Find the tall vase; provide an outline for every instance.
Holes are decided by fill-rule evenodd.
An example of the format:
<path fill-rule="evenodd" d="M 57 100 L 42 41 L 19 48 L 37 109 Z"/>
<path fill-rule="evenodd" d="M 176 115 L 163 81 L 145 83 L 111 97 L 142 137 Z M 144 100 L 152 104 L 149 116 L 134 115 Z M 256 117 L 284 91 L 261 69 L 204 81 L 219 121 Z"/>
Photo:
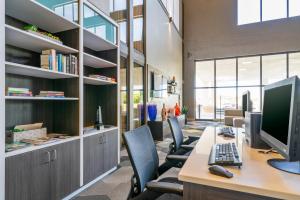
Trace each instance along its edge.
<path fill-rule="evenodd" d="M 148 114 L 150 121 L 155 121 L 156 120 L 157 112 L 157 105 L 155 104 L 149 104 L 148 107 Z"/>

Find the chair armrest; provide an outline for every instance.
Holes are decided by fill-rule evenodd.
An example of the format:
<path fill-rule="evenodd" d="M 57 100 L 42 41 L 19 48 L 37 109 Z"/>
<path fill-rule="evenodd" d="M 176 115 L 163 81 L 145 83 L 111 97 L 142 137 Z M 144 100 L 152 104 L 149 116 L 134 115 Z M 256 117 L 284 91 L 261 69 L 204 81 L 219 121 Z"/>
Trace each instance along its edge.
<path fill-rule="evenodd" d="M 195 146 L 193 145 L 186 145 L 184 144 L 180 146 L 182 148 L 186 150 L 193 150 Z"/>
<path fill-rule="evenodd" d="M 183 195 L 183 185 L 176 183 L 161 182 L 157 182 L 151 181 L 153 182 L 149 182 L 146 184 L 146 188 L 151 191 L 155 192 L 164 193 L 171 193 L 176 194 Z"/>
<path fill-rule="evenodd" d="M 168 155 L 166 156 L 166 160 L 167 160 L 171 162 L 173 161 L 180 162 L 185 162 L 188 158 L 188 156 L 184 155 Z"/>

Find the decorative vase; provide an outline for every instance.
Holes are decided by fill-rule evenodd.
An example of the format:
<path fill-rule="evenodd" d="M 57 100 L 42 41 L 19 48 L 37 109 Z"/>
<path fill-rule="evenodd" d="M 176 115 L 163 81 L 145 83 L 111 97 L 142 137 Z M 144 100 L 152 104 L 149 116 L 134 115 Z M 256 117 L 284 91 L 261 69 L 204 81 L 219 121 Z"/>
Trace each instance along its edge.
<path fill-rule="evenodd" d="M 177 102 L 174 108 L 175 110 L 175 115 L 176 117 L 180 115 L 181 113 L 180 107 L 179 106 Z"/>
<path fill-rule="evenodd" d="M 149 104 L 148 107 L 148 114 L 150 121 L 155 121 L 156 120 L 157 112 L 157 105 L 155 104 Z"/>

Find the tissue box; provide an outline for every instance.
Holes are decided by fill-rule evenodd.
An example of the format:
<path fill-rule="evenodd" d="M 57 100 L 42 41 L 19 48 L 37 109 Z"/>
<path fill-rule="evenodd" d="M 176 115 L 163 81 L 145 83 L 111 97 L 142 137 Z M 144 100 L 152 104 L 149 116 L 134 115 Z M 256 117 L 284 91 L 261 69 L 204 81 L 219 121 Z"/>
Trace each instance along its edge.
<path fill-rule="evenodd" d="M 42 128 L 38 129 L 30 130 L 18 132 L 13 132 L 11 131 L 7 133 L 7 143 L 19 142 L 24 139 L 33 139 L 38 138 L 47 137 L 47 128 Z"/>

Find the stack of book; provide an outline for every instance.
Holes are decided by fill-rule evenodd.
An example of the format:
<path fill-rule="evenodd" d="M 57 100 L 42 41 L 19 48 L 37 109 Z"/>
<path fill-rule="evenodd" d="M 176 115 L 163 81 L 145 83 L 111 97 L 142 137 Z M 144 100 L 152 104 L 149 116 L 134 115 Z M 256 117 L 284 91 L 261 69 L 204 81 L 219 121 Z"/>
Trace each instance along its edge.
<path fill-rule="evenodd" d="M 91 78 L 100 79 L 101 80 L 113 82 L 116 82 L 115 78 L 113 78 L 101 75 L 96 74 L 92 74 L 88 76 Z"/>
<path fill-rule="evenodd" d="M 7 95 L 10 96 L 32 96 L 32 92 L 27 88 L 20 88 L 8 87 L 7 91 Z"/>
<path fill-rule="evenodd" d="M 74 74 L 78 75 L 78 66 L 77 57 L 71 54 L 67 55 L 59 54 L 57 54 L 55 49 L 51 49 L 47 50 L 43 50 L 42 52 L 41 59 L 41 68 L 54 71 L 67 73 Z"/>
<path fill-rule="evenodd" d="M 60 91 L 40 91 L 40 94 L 36 96 L 41 97 L 57 98 L 64 98 L 65 96 L 64 97 L 64 92 Z"/>

